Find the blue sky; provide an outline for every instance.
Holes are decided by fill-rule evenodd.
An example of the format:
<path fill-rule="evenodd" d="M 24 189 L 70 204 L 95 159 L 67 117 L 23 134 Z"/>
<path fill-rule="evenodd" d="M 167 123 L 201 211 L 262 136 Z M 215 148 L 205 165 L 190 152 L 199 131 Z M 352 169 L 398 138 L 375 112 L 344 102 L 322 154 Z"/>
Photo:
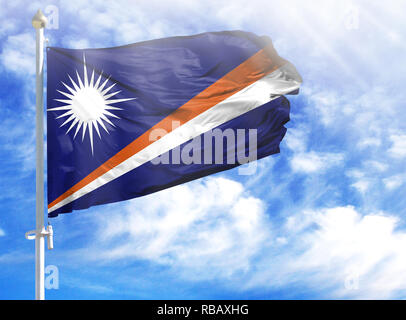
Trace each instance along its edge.
<path fill-rule="evenodd" d="M 51 219 L 55 232 L 55 250 L 46 252 L 46 263 L 59 268 L 59 289 L 45 292 L 49 299 L 368 299 L 406 298 L 406 197 L 406 121 L 404 84 L 406 80 L 404 2 L 334 1 L 170 1 L 70 1 L 63 4 L 58 1 L 16 1 L 2 4 L 0 32 L 0 145 L 0 299 L 31 299 L 34 295 L 34 242 L 25 240 L 24 233 L 35 227 L 35 55 L 35 33 L 30 21 L 37 9 L 55 5 L 59 10 L 59 28 L 46 30 L 50 45 L 77 48 L 107 47 L 167 36 L 186 35 L 203 32 L 240 29 L 271 37 L 278 52 L 296 66 L 304 80 L 300 95 L 290 97 L 291 117 L 280 154 L 260 160 L 256 175 L 242 176 L 232 170 L 138 199 L 121 203 L 101 206 Z"/>

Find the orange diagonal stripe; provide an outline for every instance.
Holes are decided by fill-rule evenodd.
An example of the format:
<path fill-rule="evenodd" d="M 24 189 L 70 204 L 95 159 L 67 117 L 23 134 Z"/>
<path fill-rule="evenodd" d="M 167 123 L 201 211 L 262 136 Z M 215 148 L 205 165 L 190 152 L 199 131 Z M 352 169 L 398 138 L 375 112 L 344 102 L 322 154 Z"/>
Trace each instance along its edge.
<path fill-rule="evenodd" d="M 140 151 L 155 141 L 150 141 L 150 135 L 153 130 L 159 129 L 163 129 L 168 133 L 172 131 L 172 121 L 178 121 L 182 125 L 207 110 L 260 79 L 275 70 L 286 61 L 278 56 L 271 44 L 262 49 L 231 71 L 180 107 L 171 114 L 149 129 L 91 173 L 49 204 L 48 209 L 70 196 L 110 170 Z"/>

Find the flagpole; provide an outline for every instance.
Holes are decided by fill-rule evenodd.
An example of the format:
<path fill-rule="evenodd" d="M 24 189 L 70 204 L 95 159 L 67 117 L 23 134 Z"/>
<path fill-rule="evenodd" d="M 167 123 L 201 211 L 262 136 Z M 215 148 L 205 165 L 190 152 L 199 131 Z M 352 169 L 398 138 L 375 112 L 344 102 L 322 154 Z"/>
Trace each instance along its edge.
<path fill-rule="evenodd" d="M 44 271 L 45 265 L 44 238 L 47 234 L 44 224 L 44 145 L 43 141 L 44 137 L 43 110 L 43 80 L 44 58 L 44 29 L 48 20 L 39 9 L 32 19 L 32 24 L 36 31 L 36 221 L 35 244 L 35 300 L 45 300 Z"/>

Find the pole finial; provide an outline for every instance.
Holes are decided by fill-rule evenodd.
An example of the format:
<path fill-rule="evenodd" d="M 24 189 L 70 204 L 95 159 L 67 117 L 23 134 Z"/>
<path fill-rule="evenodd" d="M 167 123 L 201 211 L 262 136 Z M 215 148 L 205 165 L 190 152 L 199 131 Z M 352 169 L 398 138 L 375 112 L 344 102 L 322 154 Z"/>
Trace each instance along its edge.
<path fill-rule="evenodd" d="M 42 12 L 39 8 L 37 12 L 32 19 L 32 24 L 35 29 L 38 29 L 45 28 L 45 27 L 47 23 L 47 19 Z"/>

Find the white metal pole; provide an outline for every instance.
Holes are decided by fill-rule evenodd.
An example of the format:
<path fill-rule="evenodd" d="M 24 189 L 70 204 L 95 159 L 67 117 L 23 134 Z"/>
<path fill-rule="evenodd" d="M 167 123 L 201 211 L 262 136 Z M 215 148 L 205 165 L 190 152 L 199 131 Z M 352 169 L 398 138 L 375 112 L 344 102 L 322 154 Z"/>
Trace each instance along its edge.
<path fill-rule="evenodd" d="M 36 31 L 36 224 L 35 247 L 35 296 L 36 300 L 45 300 L 44 273 L 45 256 L 44 239 L 46 233 L 44 225 L 44 149 L 43 140 L 44 136 L 43 113 L 43 78 L 44 56 L 44 30 L 47 22 L 46 18 L 39 9 L 32 20 L 32 24 Z"/>

